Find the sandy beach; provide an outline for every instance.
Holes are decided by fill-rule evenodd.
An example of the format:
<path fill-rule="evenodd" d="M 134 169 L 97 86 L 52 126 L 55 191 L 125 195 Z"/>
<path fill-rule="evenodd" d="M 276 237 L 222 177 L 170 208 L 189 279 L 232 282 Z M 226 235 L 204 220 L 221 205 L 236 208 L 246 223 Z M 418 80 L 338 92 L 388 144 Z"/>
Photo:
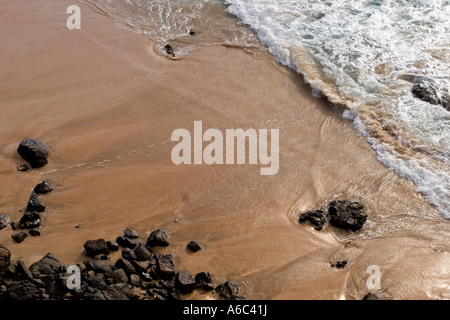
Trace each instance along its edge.
<path fill-rule="evenodd" d="M 382 299 L 450 299 L 449 247 L 450 225 L 415 189 L 414 183 L 398 176 L 378 162 L 375 153 L 367 142 L 342 115 L 342 110 L 332 106 L 323 98 L 314 97 L 300 75 L 276 62 L 263 46 L 250 52 L 238 47 L 203 45 L 179 61 L 154 53 L 152 42 L 142 35 L 118 28 L 114 20 L 81 3 L 81 30 L 68 30 L 66 26 L 68 1 L 38 0 L 30 2 L 1 0 L 0 32 L 2 47 L 0 61 L 0 213 L 10 213 L 12 221 L 19 221 L 34 186 L 43 179 L 54 183 L 54 190 L 42 199 L 46 207 L 39 237 L 29 237 L 21 244 L 14 243 L 11 226 L 0 231 L 0 244 L 9 249 L 14 259 L 22 259 L 28 266 L 50 252 L 67 265 L 84 261 L 83 243 L 91 239 L 115 240 L 127 228 L 137 231 L 143 240 L 157 227 L 169 230 L 172 244 L 158 252 L 174 254 L 176 270 L 187 269 L 194 273 L 208 270 L 217 284 L 232 279 L 242 284 L 245 296 L 251 299 L 362 299 L 367 293 L 368 266 L 377 265 L 381 271 L 381 288 L 375 291 Z M 279 172 L 272 176 L 262 176 L 258 165 L 176 165 L 171 161 L 172 131 L 181 128 L 193 131 L 194 121 L 202 121 L 204 129 L 279 129 Z M 320 231 L 298 221 L 300 213 L 321 208 L 336 199 L 350 199 L 364 204 L 368 217 L 363 229 L 354 233 L 327 225 Z M 25 161 L 16 153 L 19 142 L 26 137 L 40 140 L 51 148 L 48 165 L 30 172 L 18 172 L 16 167 Z M 190 240 L 196 240 L 205 249 L 193 255 L 185 249 Z M 211 299 L 210 295 L 195 292 L 181 297 L 185 299 Z M 330 265 L 344 259 L 348 263 L 342 270 Z M 113 262 L 121 254 L 115 253 L 109 256 Z"/>

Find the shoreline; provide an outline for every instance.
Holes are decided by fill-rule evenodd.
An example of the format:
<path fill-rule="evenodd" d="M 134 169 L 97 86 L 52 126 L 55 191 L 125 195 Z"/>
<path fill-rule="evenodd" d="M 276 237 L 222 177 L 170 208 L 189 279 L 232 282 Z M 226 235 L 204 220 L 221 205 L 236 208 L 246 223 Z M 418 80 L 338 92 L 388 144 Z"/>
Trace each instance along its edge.
<path fill-rule="evenodd" d="M 439 213 L 414 191 L 414 183 L 398 177 L 379 163 L 373 150 L 341 115 L 341 111 L 329 107 L 325 100 L 312 97 L 310 89 L 296 73 L 277 64 L 267 51 L 249 54 L 238 48 L 216 46 L 200 48 L 184 59 L 174 61 L 154 54 L 146 37 L 118 29 L 113 21 L 83 5 L 82 29 L 78 31 L 65 30 L 66 2 L 39 1 L 23 13 L 20 4 L 8 4 L 4 14 L 18 18 L 4 20 L 1 29 L 10 43 L 1 60 L 5 73 L 0 91 L 2 102 L 0 173 L 6 181 L 0 190 L 0 211 L 11 214 L 12 221 L 17 221 L 33 187 L 43 179 L 51 180 L 56 188 L 44 201 L 47 209 L 42 222 L 42 235 L 17 244 L 12 241 L 10 226 L 0 231 L 0 243 L 11 250 L 14 259 L 22 259 L 29 266 L 51 251 L 64 264 L 78 263 L 86 259 L 80 245 L 90 239 L 114 240 L 126 226 L 144 235 L 162 226 L 173 232 L 176 245 L 163 252 L 174 254 L 177 267 L 196 273 L 208 269 L 220 283 L 230 279 L 244 281 L 250 299 L 361 299 L 368 290 L 364 287 L 367 267 L 377 262 L 382 269 L 384 286 L 379 293 L 383 298 L 424 298 L 434 296 L 448 298 L 448 290 L 439 288 L 439 282 L 445 283 L 445 275 L 438 272 L 450 261 L 445 238 L 450 232 Z M 206 129 L 251 128 L 280 128 L 280 172 L 270 179 L 259 176 L 259 167 L 247 165 L 235 166 L 174 166 L 170 159 L 171 133 L 177 128 L 191 128 L 196 120 L 202 120 Z M 356 234 L 342 233 L 329 226 L 320 232 L 298 222 L 299 214 L 313 210 L 337 197 L 360 200 L 368 207 L 368 226 Z M 21 161 L 16 152 L 18 143 L 27 136 L 39 139 L 51 147 L 49 165 L 30 173 L 17 172 L 16 167 Z M 185 242 L 193 238 L 206 245 L 205 253 L 194 256 L 185 253 Z M 410 270 L 412 275 L 424 269 L 424 282 L 413 282 L 398 270 Z M 337 259 L 350 261 L 344 269 L 337 270 L 329 265 Z M 23 20 L 36 27 L 31 30 L 24 28 Z M 420 253 L 424 257 L 419 262 L 413 257 Z"/>

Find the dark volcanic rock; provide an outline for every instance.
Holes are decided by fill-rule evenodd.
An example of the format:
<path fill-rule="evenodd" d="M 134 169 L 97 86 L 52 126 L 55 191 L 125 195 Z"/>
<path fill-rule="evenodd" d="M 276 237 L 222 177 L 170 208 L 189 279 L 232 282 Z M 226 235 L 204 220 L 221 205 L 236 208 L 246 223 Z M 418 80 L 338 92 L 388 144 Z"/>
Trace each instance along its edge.
<path fill-rule="evenodd" d="M 164 279 L 168 279 L 173 277 L 175 274 L 174 269 L 173 256 L 170 254 L 165 254 L 167 255 L 161 254 L 155 254 L 157 265 L 157 271 L 160 277 Z"/>
<path fill-rule="evenodd" d="M 34 283 L 41 283 L 45 288 L 45 292 L 48 296 L 49 299 L 55 299 L 59 297 L 63 290 L 67 289 L 66 284 L 61 282 L 60 274 L 66 275 L 66 267 L 59 262 L 59 261 L 53 254 L 49 253 L 40 260 L 32 264 L 29 269 L 34 277 Z"/>
<path fill-rule="evenodd" d="M 215 290 L 220 296 L 222 298 L 228 300 L 242 299 L 243 298 L 239 296 L 239 292 L 240 290 L 239 286 L 236 282 L 232 281 L 228 281 L 216 287 Z"/>
<path fill-rule="evenodd" d="M 364 296 L 362 300 L 379 300 L 379 297 L 375 294 L 369 292 L 369 293 Z"/>
<path fill-rule="evenodd" d="M 17 263 L 15 270 L 15 278 L 19 279 L 20 280 L 27 280 L 31 281 L 34 279 L 33 275 L 29 269 L 22 260 L 18 260 Z"/>
<path fill-rule="evenodd" d="M 187 248 L 193 252 L 197 252 L 201 250 L 202 250 L 202 248 L 198 243 L 194 241 L 190 241 L 187 246 Z"/>
<path fill-rule="evenodd" d="M 85 242 L 83 246 L 89 256 L 94 257 L 97 255 L 104 254 L 109 254 L 110 252 L 107 245 L 105 240 L 103 239 L 98 239 L 96 240 L 89 240 Z"/>
<path fill-rule="evenodd" d="M 210 291 L 214 289 L 214 287 L 212 283 L 212 279 L 209 273 L 207 272 L 199 272 L 195 277 L 196 284 L 196 288 L 200 288 L 206 291 Z"/>
<path fill-rule="evenodd" d="M 192 292 L 195 288 L 196 287 L 196 283 L 194 278 L 188 270 L 182 270 L 176 274 L 175 279 L 176 288 L 182 293 L 184 294 L 188 294 Z"/>
<path fill-rule="evenodd" d="M 131 239 L 123 236 L 119 236 L 116 240 L 116 241 L 119 245 L 123 247 L 132 249 L 136 247 L 138 245 Z"/>
<path fill-rule="evenodd" d="M 30 211 L 41 212 L 45 211 L 45 207 L 41 202 L 39 198 L 36 194 L 32 193 L 30 197 L 27 206 L 26 211 Z"/>
<path fill-rule="evenodd" d="M 335 267 L 339 269 L 343 268 L 347 265 L 347 261 L 343 260 L 345 261 L 338 261 L 335 263 L 330 265 L 333 267 Z"/>
<path fill-rule="evenodd" d="M 130 261 L 133 261 L 137 259 L 135 252 L 134 252 L 129 248 L 123 248 L 122 251 L 122 257 Z"/>
<path fill-rule="evenodd" d="M 10 214 L 6 214 L 2 213 L 1 215 L 0 213 L 0 230 L 4 229 L 9 223 L 10 221 Z"/>
<path fill-rule="evenodd" d="M 300 215 L 299 222 L 302 223 L 308 221 L 312 224 L 313 224 L 315 229 L 319 231 L 322 230 L 324 225 L 326 221 L 326 214 L 321 210 L 317 210 L 315 211 L 309 211 Z"/>
<path fill-rule="evenodd" d="M 131 274 L 130 277 L 130 284 L 134 286 L 139 286 L 141 282 L 140 276 L 136 274 Z"/>
<path fill-rule="evenodd" d="M 339 228 L 348 229 L 354 231 L 361 229 L 367 218 L 367 216 L 364 212 L 364 206 L 356 202 L 352 202 L 345 200 L 340 201 L 332 201 L 329 207 L 328 212 L 330 216 L 330 223 L 335 226 Z"/>
<path fill-rule="evenodd" d="M 128 277 L 124 270 L 120 268 L 114 271 L 112 276 L 114 280 L 115 283 L 128 283 Z"/>
<path fill-rule="evenodd" d="M 10 265 L 11 254 L 9 250 L 1 245 L 0 246 L 0 282 L 1 284 L 4 273 L 6 270 Z"/>
<path fill-rule="evenodd" d="M 12 230 L 16 230 L 20 229 L 21 225 L 20 227 L 20 223 L 15 222 L 11 222 L 11 225 L 10 223 Z"/>
<path fill-rule="evenodd" d="M 169 237 L 167 232 L 163 229 L 157 229 L 150 234 L 147 240 L 147 246 L 153 247 L 154 246 L 169 246 Z"/>
<path fill-rule="evenodd" d="M 53 188 L 52 184 L 48 181 L 43 181 L 41 182 L 35 186 L 34 191 L 36 193 L 41 193 L 43 194 L 51 192 L 53 189 Z"/>
<path fill-rule="evenodd" d="M 32 236 L 40 236 L 41 234 L 41 232 L 37 229 L 32 229 L 28 231 L 28 234 Z"/>
<path fill-rule="evenodd" d="M 136 270 L 132 263 L 128 260 L 123 258 L 121 258 L 116 261 L 115 266 L 116 269 L 122 269 L 129 275 L 136 273 Z"/>
<path fill-rule="evenodd" d="M 26 232 L 19 232 L 19 233 L 11 235 L 12 238 L 15 242 L 20 243 L 24 241 L 27 236 L 28 236 Z"/>
<path fill-rule="evenodd" d="M 19 222 L 19 228 L 24 229 L 33 229 L 39 227 L 41 223 L 41 215 L 39 212 L 33 211 L 28 211 L 24 213 Z"/>
<path fill-rule="evenodd" d="M 49 253 L 46 255 L 40 260 L 34 263 L 30 266 L 30 270 L 35 278 L 39 278 L 43 276 L 51 275 L 55 275 L 55 277 L 58 273 L 65 272 L 65 268 L 59 261 L 52 253 Z"/>
<path fill-rule="evenodd" d="M 152 257 L 153 253 L 144 245 L 140 243 L 137 246 L 134 250 L 134 252 L 137 258 L 135 259 L 139 261 L 144 261 L 148 260 Z"/>
<path fill-rule="evenodd" d="M 168 43 L 164 48 L 167 54 L 170 55 L 175 56 L 173 48 Z"/>
<path fill-rule="evenodd" d="M 138 233 L 134 231 L 127 228 L 125 229 L 124 230 L 124 236 L 130 239 L 135 239 L 139 238 L 139 237 Z"/>
<path fill-rule="evenodd" d="M 40 298 L 39 289 L 36 284 L 31 281 L 27 280 L 20 281 L 14 282 L 9 286 L 6 299 L 15 300 L 36 300 Z"/>
<path fill-rule="evenodd" d="M 118 251 L 119 249 L 119 244 L 117 242 L 111 241 L 107 241 L 106 243 L 109 250 L 112 251 Z"/>
<path fill-rule="evenodd" d="M 108 261 L 104 260 L 91 259 L 91 260 L 84 261 L 84 264 L 86 268 L 87 271 L 91 270 L 95 272 L 96 273 L 104 273 L 111 276 L 113 273 L 113 266 Z"/>
<path fill-rule="evenodd" d="M 428 78 L 422 77 L 416 77 L 414 80 L 414 84 L 411 90 L 412 94 L 417 98 L 434 105 L 442 105 L 446 110 L 450 111 L 450 97 L 449 92 L 440 88 L 438 84 L 433 80 Z"/>
<path fill-rule="evenodd" d="M 29 169 L 31 168 L 27 165 L 25 164 L 21 164 L 17 166 L 17 171 L 24 172 L 31 170 Z"/>
<path fill-rule="evenodd" d="M 19 154 L 24 160 L 28 161 L 33 168 L 39 168 L 44 166 L 48 163 L 47 159 L 50 151 L 50 149 L 40 141 L 27 138 L 22 140 L 17 150 Z"/>

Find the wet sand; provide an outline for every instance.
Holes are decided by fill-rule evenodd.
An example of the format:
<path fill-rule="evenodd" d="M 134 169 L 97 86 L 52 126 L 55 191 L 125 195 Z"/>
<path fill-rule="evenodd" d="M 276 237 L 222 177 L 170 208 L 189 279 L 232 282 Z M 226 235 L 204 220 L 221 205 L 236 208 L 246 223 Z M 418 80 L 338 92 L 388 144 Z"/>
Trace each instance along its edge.
<path fill-rule="evenodd" d="M 160 251 L 174 253 L 176 269 L 188 269 L 193 273 L 209 271 L 216 283 L 231 279 L 243 282 L 246 296 L 252 299 L 361 299 L 369 290 L 366 285 L 368 266 L 378 265 L 382 273 L 381 288 L 375 292 L 385 299 L 450 299 L 449 223 L 415 191 L 413 183 L 401 178 L 378 162 L 370 146 L 341 115 L 342 111 L 329 105 L 324 98 L 314 98 L 298 74 L 277 64 L 264 48 L 252 53 L 236 48 L 221 46 L 201 47 L 183 59 L 175 61 L 154 53 L 152 43 L 143 36 L 117 28 L 113 21 L 82 4 L 82 30 L 67 30 L 66 25 L 68 1 L 38 0 L 31 3 L 2 1 L 0 35 L 2 39 L 0 101 L 0 212 L 12 214 L 12 221 L 19 221 L 33 186 L 45 179 L 54 182 L 55 190 L 43 198 L 46 206 L 40 237 L 29 237 L 21 244 L 13 243 L 10 226 L 0 231 L 0 243 L 10 249 L 14 259 L 22 259 L 29 265 L 51 251 L 65 264 L 84 261 L 83 243 L 90 239 L 114 240 L 127 227 L 140 232 L 142 241 L 153 230 L 162 226 L 171 232 L 171 246 Z M 173 165 L 170 155 L 175 144 L 170 138 L 173 131 L 182 127 L 192 132 L 196 120 L 203 121 L 203 129 L 280 129 L 280 169 L 275 176 L 260 176 L 260 165 Z M 298 224 L 299 213 L 322 206 L 334 198 L 360 200 L 366 207 L 369 218 L 363 229 L 353 234 L 330 226 L 319 232 L 307 224 Z M 15 167 L 23 161 L 16 152 L 19 142 L 26 137 L 39 139 L 52 148 L 48 165 L 32 172 L 18 172 Z M 184 249 L 191 239 L 205 246 L 205 250 L 193 255 Z M 345 269 L 332 268 L 330 264 L 342 260 L 349 260 Z M 183 298 L 207 299 L 194 293 Z"/>

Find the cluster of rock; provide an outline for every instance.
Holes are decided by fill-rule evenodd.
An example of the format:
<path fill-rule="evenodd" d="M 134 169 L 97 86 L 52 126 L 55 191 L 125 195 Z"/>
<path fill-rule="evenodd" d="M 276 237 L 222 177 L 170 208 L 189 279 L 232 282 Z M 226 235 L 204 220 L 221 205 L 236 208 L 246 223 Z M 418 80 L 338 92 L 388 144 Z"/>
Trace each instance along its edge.
<path fill-rule="evenodd" d="M 72 281 L 73 274 L 68 271 L 68 267 L 60 263 L 56 257 L 50 253 L 28 267 L 20 260 L 12 262 L 9 250 L 0 245 L 0 299 L 29 300 L 67 299 L 74 300 L 176 300 L 180 299 L 179 294 L 185 295 L 197 290 L 205 292 L 213 291 L 217 298 L 230 300 L 245 299 L 239 295 L 240 288 L 234 281 L 228 281 L 215 287 L 211 275 L 207 272 L 200 272 L 194 276 L 187 270 L 175 271 L 173 254 L 162 254 L 154 251 L 154 247 L 169 246 L 169 234 L 163 229 L 154 230 L 144 243 L 136 243 L 139 235 L 131 230 L 125 229 L 124 234 L 113 241 L 107 241 L 100 239 L 86 241 L 83 246 L 89 259 L 77 266 L 80 272 L 79 286 L 75 287 L 68 284 Z M 108 256 L 112 251 L 119 251 L 121 247 L 121 257 L 112 263 Z M 192 240 L 187 247 L 192 248 L 192 243 L 196 244 L 195 248 L 202 248 Z"/>
<path fill-rule="evenodd" d="M 302 223 L 308 221 L 313 225 L 316 230 L 322 230 L 326 222 L 329 220 L 330 224 L 336 227 L 353 231 L 356 231 L 362 228 L 367 219 L 367 215 L 364 211 L 364 206 L 358 202 L 354 202 L 347 200 L 331 201 L 326 212 L 322 210 L 309 211 L 300 215 L 299 222 Z"/>
<path fill-rule="evenodd" d="M 165 300 L 180 299 L 179 293 L 183 295 L 189 294 L 195 290 L 212 291 L 221 299 L 245 299 L 239 295 L 240 287 L 231 280 L 215 287 L 209 272 L 200 272 L 194 276 L 187 270 L 175 271 L 173 254 L 162 254 L 154 251 L 154 247 L 169 247 L 169 235 L 164 229 L 152 231 L 145 243 L 138 243 L 139 234 L 132 230 L 126 228 L 123 234 L 114 241 L 107 241 L 100 239 L 86 241 L 83 246 L 89 259 L 80 264 L 69 266 L 62 265 L 56 256 L 49 253 L 40 260 L 34 263 L 28 268 L 22 260 L 13 261 L 9 250 L 0 245 L 0 299 L 27 300 L 69 299 L 82 300 Z M 42 216 L 46 208 L 43 204 L 39 195 L 47 193 L 54 189 L 49 181 L 41 181 L 33 190 L 23 214 L 19 221 L 10 223 L 11 218 L 10 214 L 0 214 L 0 230 L 11 224 L 12 230 L 22 230 L 29 229 L 28 233 L 24 231 L 11 235 L 15 242 L 20 244 L 28 235 L 39 236 Z M 20 144 L 17 150 L 24 160 L 28 161 L 32 168 L 40 168 L 48 163 L 49 148 L 40 141 L 26 138 Z M 191 241 L 186 247 L 194 253 L 203 249 L 196 241 Z M 112 263 L 108 254 L 121 249 L 121 257 Z M 27 164 L 20 164 L 17 169 L 21 171 L 27 171 L 31 168 Z M 79 272 L 78 286 L 73 278 L 78 276 L 70 267 L 75 267 Z"/>
<path fill-rule="evenodd" d="M 11 226 L 13 230 L 28 230 L 28 232 L 22 231 L 11 235 L 12 239 L 17 243 L 23 242 L 29 235 L 34 236 L 40 236 L 41 233 L 39 229 L 42 219 L 42 214 L 46 209 L 41 200 L 38 194 L 45 194 L 51 192 L 53 189 L 51 182 L 47 181 L 43 181 L 36 185 L 29 199 L 23 215 L 18 222 L 12 222 Z M 48 163 L 48 159 L 50 148 L 38 140 L 27 138 L 22 140 L 17 150 L 24 160 L 28 161 L 32 168 L 39 168 L 44 166 Z M 4 229 L 10 222 L 11 218 L 10 214 L 2 213 L 0 216 L 0 230 Z M 20 164 L 17 169 L 20 171 L 27 171 L 31 168 L 26 164 Z"/>
<path fill-rule="evenodd" d="M 43 204 L 38 194 L 42 194 L 47 193 L 53 190 L 51 183 L 48 181 L 42 181 L 35 187 L 32 194 L 31 194 L 24 213 L 18 222 L 12 222 L 11 226 L 13 230 L 29 230 L 28 233 L 24 231 L 19 232 L 11 235 L 11 236 L 15 242 L 19 243 L 23 242 L 28 235 L 35 236 L 40 236 L 41 234 L 39 228 L 41 224 L 42 218 L 42 214 L 46 208 Z M 6 224 L 2 224 L 2 226 L 6 227 L 7 223 Z M 10 219 L 8 216 L 8 223 Z"/>

